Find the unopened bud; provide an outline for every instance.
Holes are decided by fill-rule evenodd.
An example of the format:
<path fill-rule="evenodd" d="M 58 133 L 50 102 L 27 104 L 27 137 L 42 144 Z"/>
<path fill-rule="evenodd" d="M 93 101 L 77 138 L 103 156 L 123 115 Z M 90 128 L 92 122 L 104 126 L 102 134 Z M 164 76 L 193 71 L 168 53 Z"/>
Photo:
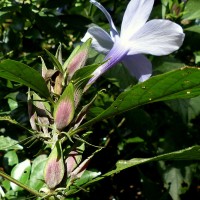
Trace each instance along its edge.
<path fill-rule="evenodd" d="M 79 47 L 76 48 L 72 53 L 68 59 L 64 64 L 64 70 L 67 70 L 68 78 L 68 80 L 71 80 L 72 77 L 77 70 L 84 66 L 86 61 L 88 57 L 88 54 L 91 43 L 91 39 L 89 39 Z"/>
<path fill-rule="evenodd" d="M 85 148 L 85 144 L 83 142 L 80 146 L 76 147 L 72 150 L 71 151 L 68 155 L 68 156 L 65 161 L 65 163 L 67 171 L 67 176 L 70 177 L 72 172 L 73 172 L 75 168 L 79 165 L 82 159 L 82 154 Z"/>
<path fill-rule="evenodd" d="M 67 126 L 72 120 L 74 116 L 75 109 L 74 100 L 74 88 L 72 84 L 70 83 L 66 88 L 58 101 L 55 106 L 54 111 L 54 121 L 58 130 L 61 130 Z"/>
<path fill-rule="evenodd" d="M 75 180 L 76 179 L 81 178 L 81 177 L 87 168 L 89 164 L 89 163 L 91 160 L 93 156 L 93 155 L 89 157 L 82 162 L 71 174 L 71 181 Z"/>
<path fill-rule="evenodd" d="M 44 169 L 44 179 L 48 187 L 51 189 L 55 188 L 62 180 L 63 179 L 65 170 L 63 158 L 63 154 L 61 146 L 61 144 L 57 141 L 52 151 L 47 160 L 47 162 Z"/>
<path fill-rule="evenodd" d="M 72 172 L 77 166 L 79 164 L 79 160 L 80 154 L 79 156 L 78 152 L 74 151 L 71 151 L 68 156 L 69 157 L 65 160 L 65 164 L 67 169 L 67 176 L 70 177 Z"/>

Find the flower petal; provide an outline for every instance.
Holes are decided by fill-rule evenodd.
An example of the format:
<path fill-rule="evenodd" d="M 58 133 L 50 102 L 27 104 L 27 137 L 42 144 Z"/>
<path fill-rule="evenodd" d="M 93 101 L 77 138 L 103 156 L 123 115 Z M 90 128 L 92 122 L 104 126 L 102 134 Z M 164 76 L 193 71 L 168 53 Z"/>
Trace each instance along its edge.
<path fill-rule="evenodd" d="M 125 47 L 124 46 L 118 38 L 114 44 L 113 48 L 111 49 L 104 59 L 106 62 L 97 68 L 93 73 L 93 77 L 89 80 L 88 84 L 92 84 L 95 80 L 105 72 L 123 59 L 126 55 L 128 51 L 129 50 Z"/>
<path fill-rule="evenodd" d="M 103 12 L 107 19 L 109 23 L 110 27 L 110 34 L 113 41 L 116 39 L 114 38 L 119 36 L 119 35 L 117 30 L 114 24 L 110 15 L 104 7 L 98 2 L 94 0 L 90 0 L 90 4 L 91 3 L 93 4 L 97 7 Z"/>
<path fill-rule="evenodd" d="M 160 20 L 156 19 L 148 22 L 136 33 L 132 36 L 129 42 L 127 42 L 127 46 L 129 46 L 130 52 L 129 50 L 128 55 L 139 54 L 143 53 L 148 54 L 157 55 L 157 56 L 170 54 L 171 53 L 179 48 L 182 44 L 184 39 L 184 35 L 182 27 L 177 24 L 172 22 L 168 20 Z"/>
<path fill-rule="evenodd" d="M 106 54 L 112 47 L 113 46 L 113 42 L 109 34 L 101 28 L 98 26 L 93 26 L 88 29 L 85 35 L 81 40 L 82 42 L 86 42 L 89 38 L 92 38 L 92 44 L 91 46 L 96 50 L 101 53 L 102 53 Z"/>
<path fill-rule="evenodd" d="M 139 54 L 135 55 L 130 55 L 125 56 L 122 62 L 124 63 L 124 65 L 128 70 L 132 76 L 136 77 L 139 81 L 139 82 L 143 82 L 149 78 L 152 74 L 152 65 L 150 61 L 143 55 L 142 54 Z"/>
<path fill-rule="evenodd" d="M 128 39 L 132 36 L 132 34 L 136 32 L 145 24 L 149 17 L 152 9 L 153 8 L 154 0 L 131 0 L 128 5 L 123 18 L 121 28 L 121 38 Z"/>

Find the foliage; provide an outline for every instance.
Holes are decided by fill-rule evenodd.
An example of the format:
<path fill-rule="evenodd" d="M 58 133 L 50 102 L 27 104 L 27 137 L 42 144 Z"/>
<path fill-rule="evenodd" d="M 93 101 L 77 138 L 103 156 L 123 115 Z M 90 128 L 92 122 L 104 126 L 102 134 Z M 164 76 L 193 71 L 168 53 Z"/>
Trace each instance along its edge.
<path fill-rule="evenodd" d="M 92 86 L 88 87 L 87 83 L 95 69 L 102 64 L 104 56 L 90 48 L 91 41 L 81 44 L 80 40 L 84 35 L 89 25 L 93 22 L 108 30 L 107 22 L 103 15 L 86 0 L 63 1 L 43 0 L 2 0 L 0 4 L 0 89 L 0 199 L 27 199 L 31 198 L 46 199 L 141 199 L 156 200 L 154 199 L 173 200 L 199 199 L 199 180 L 200 139 L 199 130 L 200 110 L 199 106 L 200 100 L 200 51 L 198 43 L 200 42 L 200 7 L 199 0 L 180 1 L 176 0 L 163 0 L 155 2 L 151 18 L 167 18 L 181 25 L 186 35 L 183 46 L 176 52 L 168 56 L 157 57 L 149 56 L 153 66 L 153 76 L 148 80 L 142 83 L 137 83 L 120 63 L 98 79 Z M 106 7 L 119 26 L 128 1 L 117 0 L 113 1 L 103 0 L 102 4 Z"/>

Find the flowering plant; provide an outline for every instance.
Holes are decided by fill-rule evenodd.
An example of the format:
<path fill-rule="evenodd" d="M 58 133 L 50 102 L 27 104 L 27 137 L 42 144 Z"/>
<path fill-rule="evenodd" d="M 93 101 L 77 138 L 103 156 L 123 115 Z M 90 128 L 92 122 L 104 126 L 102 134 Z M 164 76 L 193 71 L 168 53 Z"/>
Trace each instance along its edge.
<path fill-rule="evenodd" d="M 120 33 L 115 25 L 108 11 L 98 1 L 90 0 L 91 4 L 102 11 L 109 23 L 110 35 L 98 25 L 90 24 L 86 33 L 82 34 L 82 43 L 78 42 L 68 58 L 64 60 L 63 44 L 59 45 L 55 55 L 45 48 L 45 56 L 39 55 L 40 61 L 35 69 L 21 62 L 10 59 L 3 59 L 0 64 L 0 77 L 7 81 L 7 86 L 13 85 L 12 90 L 23 87 L 27 109 L 23 109 L 23 113 L 27 112 L 27 118 L 24 122 L 14 118 L 13 112 L 1 112 L 0 121 L 8 122 L 12 127 L 16 126 L 28 135 L 24 140 L 17 141 L 10 137 L 0 136 L 0 150 L 5 153 L 4 160 L 11 162 L 9 166 L 13 166 L 9 173 L 8 167 L 0 168 L 1 183 L 0 190 L 0 198 L 8 199 L 27 196 L 26 190 L 38 199 L 64 199 L 69 198 L 76 199 L 77 192 L 88 189 L 92 192 L 92 184 L 108 177 L 112 177 L 123 170 L 146 163 L 157 161 L 164 180 L 163 185 L 159 187 L 161 192 L 151 198 L 155 199 L 169 193 L 174 200 L 179 199 L 185 182 L 189 185 L 188 177 L 194 170 L 190 165 L 174 166 L 164 161 L 173 160 L 200 160 L 200 146 L 188 141 L 192 136 L 190 132 L 192 120 L 200 113 L 198 105 L 200 92 L 200 71 L 198 67 L 186 66 L 182 63 L 175 67 L 175 56 L 178 57 L 184 47 L 183 43 L 185 35 L 178 19 L 184 15 L 185 2 L 162 1 L 164 16 L 170 19 L 149 19 L 154 5 L 154 0 L 130 0 L 123 16 Z M 181 113 L 188 129 L 185 133 L 187 144 L 180 142 L 184 135 L 183 126 L 177 127 L 179 122 L 175 111 Z M 121 78 L 123 83 L 127 81 L 129 75 L 134 76 L 139 82 L 132 79 L 128 87 L 121 87 L 117 76 Z M 126 75 L 118 72 L 119 62 L 122 62 L 126 69 Z M 146 174 L 139 170 L 140 178 L 145 184 L 149 182 Z M 35 154 L 25 158 L 28 144 Z M 134 178 L 127 180 L 131 189 L 136 186 L 131 182 Z M 111 78 L 105 79 L 110 70 L 114 72 Z M 61 10 L 56 8 L 55 12 L 62 19 Z M 170 64 L 166 62 L 162 63 L 165 58 L 174 60 Z M 174 181 L 173 176 L 174 172 L 178 177 L 178 183 Z M 179 146 L 173 145 L 178 137 Z M 181 167 L 187 172 L 182 176 Z M 8 100 L 10 107 L 14 106 L 13 102 Z M 99 59 L 101 53 L 106 56 Z M 4 100 L 12 95 L 5 95 Z M 185 120 L 186 112 L 189 119 Z M 188 109 L 183 113 L 183 107 Z M 18 154 L 23 156 L 18 160 Z M 33 145 L 36 141 L 37 148 Z M 100 160 L 99 154 L 103 155 Z M 168 9 L 171 13 L 167 14 Z M 154 185 L 158 186 L 155 181 Z"/>

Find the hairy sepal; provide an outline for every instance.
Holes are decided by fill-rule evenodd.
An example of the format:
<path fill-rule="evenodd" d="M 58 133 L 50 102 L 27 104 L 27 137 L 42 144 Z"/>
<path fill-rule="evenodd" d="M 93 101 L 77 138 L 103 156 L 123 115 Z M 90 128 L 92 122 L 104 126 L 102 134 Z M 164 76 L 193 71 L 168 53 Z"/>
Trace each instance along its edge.
<path fill-rule="evenodd" d="M 63 129 L 69 125 L 69 124 L 72 120 L 74 116 L 75 109 L 74 96 L 74 87 L 72 83 L 69 83 L 68 85 L 59 99 L 55 105 L 54 110 L 54 115 L 53 113 L 54 118 L 54 122 L 56 126 L 57 129 L 61 131 Z"/>
<path fill-rule="evenodd" d="M 58 184 L 60 184 L 64 176 L 65 171 L 65 167 L 63 159 L 63 154 L 60 142 L 58 141 L 57 141 L 54 147 L 47 160 L 47 162 L 44 169 L 44 179 L 48 187 L 51 189 L 55 188 Z"/>

